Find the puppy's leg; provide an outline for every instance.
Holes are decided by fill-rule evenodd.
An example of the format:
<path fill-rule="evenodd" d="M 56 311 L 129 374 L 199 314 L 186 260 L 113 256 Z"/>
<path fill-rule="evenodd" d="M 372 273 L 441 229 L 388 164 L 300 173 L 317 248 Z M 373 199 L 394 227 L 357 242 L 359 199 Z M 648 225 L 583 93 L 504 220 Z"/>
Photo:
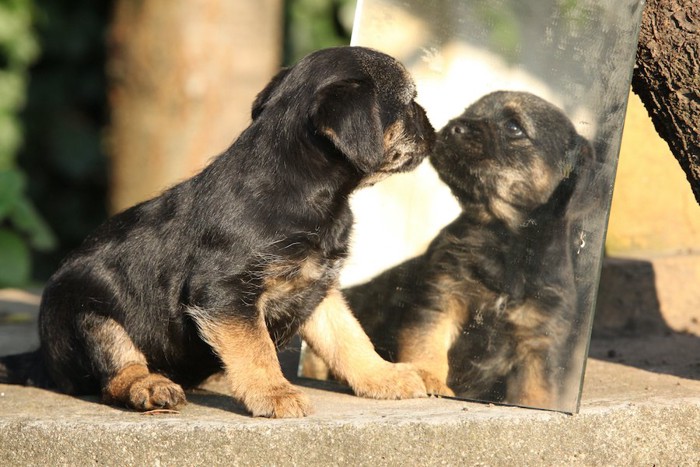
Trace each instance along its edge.
<path fill-rule="evenodd" d="M 300 330 L 301 335 L 314 352 L 318 354 L 328 365 L 333 374 L 347 382 L 358 396 L 381 399 L 399 399 L 426 396 L 426 390 L 422 380 L 414 368 L 407 364 L 393 364 L 382 359 L 375 351 L 370 340 L 348 307 L 341 293 L 337 288 L 332 288 L 322 302 L 302 326 Z"/>
<path fill-rule="evenodd" d="M 93 367 L 101 376 L 103 402 L 110 404 L 123 404 L 137 410 L 149 410 L 157 408 L 176 408 L 186 403 L 185 395 L 181 387 L 164 376 L 149 372 L 145 356 L 137 349 L 123 327 L 111 318 L 95 315 L 87 315 L 81 320 L 80 325 L 86 344 L 87 353 Z"/>
<path fill-rule="evenodd" d="M 302 349 L 300 361 L 300 376 L 320 380 L 327 380 L 329 377 L 329 371 L 327 366 L 323 360 L 319 358 L 317 354 L 307 346 Z"/>
<path fill-rule="evenodd" d="M 529 407 L 546 408 L 554 408 L 555 399 L 552 386 L 546 373 L 546 368 L 543 354 L 532 352 L 521 359 L 519 366 L 514 373 L 510 375 L 507 381 L 506 401 L 510 403 Z"/>
<path fill-rule="evenodd" d="M 284 378 L 277 356 L 274 344 L 269 334 L 262 313 L 252 320 L 244 318 L 228 316 L 214 319 L 206 313 L 196 309 L 191 309 L 187 311 L 194 317 L 204 340 L 210 344 L 223 363 L 232 396 L 243 403 L 253 416 L 279 418 L 307 416 L 312 410 L 307 397 Z"/>
<path fill-rule="evenodd" d="M 515 353 L 517 361 L 512 372 L 507 379 L 506 402 L 525 406 L 545 408 L 553 408 L 557 398 L 555 387 L 552 381 L 553 375 L 553 369 L 550 362 L 557 361 L 547 358 L 561 348 L 560 343 L 568 328 L 567 324 L 563 319 L 554 317 L 564 315 L 555 311 L 543 309 L 536 303 L 528 302 L 510 312 L 510 321 L 514 325 L 513 338 L 516 343 Z"/>
<path fill-rule="evenodd" d="M 448 359 L 448 353 L 458 331 L 452 319 L 445 313 L 440 313 L 433 321 L 426 325 L 409 327 L 400 331 L 398 339 L 398 348 L 397 361 L 410 363 L 417 368 L 426 386 L 427 392 L 434 395 L 455 396 L 454 392 L 447 386 L 447 379 L 449 370 Z"/>
<path fill-rule="evenodd" d="M 418 324 L 410 325 L 399 332 L 397 361 L 412 363 L 421 373 L 429 393 L 438 395 L 455 396 L 454 392 L 446 385 L 449 371 L 448 352 L 461 332 L 461 325 L 467 321 L 468 315 L 468 306 L 465 297 L 452 291 L 463 289 L 463 285 L 455 280 L 450 276 L 445 275 L 436 277 L 431 282 L 434 297 L 433 304 L 434 309 L 415 309 L 412 316 L 420 320 Z"/>

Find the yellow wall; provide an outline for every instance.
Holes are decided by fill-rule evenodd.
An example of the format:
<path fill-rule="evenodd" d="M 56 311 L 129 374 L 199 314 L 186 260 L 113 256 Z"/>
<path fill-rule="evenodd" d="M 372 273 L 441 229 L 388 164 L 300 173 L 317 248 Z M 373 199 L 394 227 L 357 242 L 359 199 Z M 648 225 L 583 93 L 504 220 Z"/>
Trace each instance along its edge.
<path fill-rule="evenodd" d="M 631 94 L 628 107 L 614 192 L 606 245 L 607 254 L 611 256 L 640 256 L 659 255 L 700 250 L 700 208 L 694 198 L 684 173 L 670 151 L 667 144 L 657 135 L 645 108 L 635 94 Z"/>

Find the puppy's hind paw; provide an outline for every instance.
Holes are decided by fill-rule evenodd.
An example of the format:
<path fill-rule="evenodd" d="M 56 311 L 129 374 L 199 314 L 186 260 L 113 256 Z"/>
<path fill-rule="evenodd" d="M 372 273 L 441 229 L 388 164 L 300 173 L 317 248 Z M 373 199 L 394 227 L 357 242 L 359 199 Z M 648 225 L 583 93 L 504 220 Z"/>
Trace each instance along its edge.
<path fill-rule="evenodd" d="M 258 417 L 281 418 L 299 418 L 304 417 L 313 413 L 312 407 L 306 395 L 289 384 L 284 386 L 276 387 L 265 392 L 251 394 L 244 398 L 243 403 L 253 416 Z"/>
<path fill-rule="evenodd" d="M 354 380 L 350 384 L 356 395 L 369 398 L 378 399 L 402 399 L 427 397 L 427 390 L 422 378 L 414 367 L 408 364 L 400 363 L 390 363 L 386 362 L 381 368 L 377 368 L 372 371 L 365 374 L 363 378 Z"/>
<path fill-rule="evenodd" d="M 184 392 L 180 386 L 164 376 L 150 372 L 144 365 L 130 365 L 119 372 L 116 376 L 111 379 L 103 391 L 103 399 L 106 404 L 123 404 L 136 410 L 145 411 L 156 409 L 176 409 L 186 404 L 186 398 Z"/>
<path fill-rule="evenodd" d="M 141 411 L 156 409 L 176 409 L 186 404 L 186 398 L 184 392 L 180 386 L 163 376 L 156 374 L 149 374 L 147 377 L 134 383 L 129 392 L 128 406 Z"/>

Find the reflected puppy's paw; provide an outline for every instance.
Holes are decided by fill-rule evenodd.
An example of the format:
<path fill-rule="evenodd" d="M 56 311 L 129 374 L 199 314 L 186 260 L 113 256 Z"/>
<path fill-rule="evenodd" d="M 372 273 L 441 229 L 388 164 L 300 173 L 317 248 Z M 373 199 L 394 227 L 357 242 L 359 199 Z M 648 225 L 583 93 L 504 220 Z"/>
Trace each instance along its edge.
<path fill-rule="evenodd" d="M 454 397 L 455 393 L 442 381 L 436 376 L 430 372 L 422 369 L 418 369 L 418 372 L 422 379 L 426 387 L 427 393 L 434 396 L 443 396 Z"/>
<path fill-rule="evenodd" d="M 401 399 L 427 397 L 426 387 L 421 377 L 416 369 L 411 364 L 397 363 L 387 363 L 380 367 L 374 368 L 362 380 L 351 383 L 351 387 L 358 396 L 376 399 Z"/>
<path fill-rule="evenodd" d="M 312 414 L 313 410 L 308 397 L 299 390 L 291 385 L 285 385 L 272 388 L 265 392 L 254 392 L 245 396 L 243 402 L 246 407 L 254 417 L 283 418 L 300 418 Z"/>

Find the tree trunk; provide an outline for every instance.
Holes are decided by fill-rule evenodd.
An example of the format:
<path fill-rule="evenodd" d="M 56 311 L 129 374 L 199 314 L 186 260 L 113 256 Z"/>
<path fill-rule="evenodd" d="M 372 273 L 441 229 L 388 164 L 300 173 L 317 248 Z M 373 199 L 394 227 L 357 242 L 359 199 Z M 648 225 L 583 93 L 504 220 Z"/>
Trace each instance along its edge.
<path fill-rule="evenodd" d="M 249 122 L 251 105 L 254 97 L 277 70 L 281 62 L 283 17 L 281 0 L 232 1 L 228 0 L 117 0 L 110 38 L 108 76 L 110 80 L 109 100 L 112 111 L 108 142 L 111 159 L 111 182 L 110 209 L 115 212 L 155 195 L 163 189 L 198 172 L 210 159 L 226 148 Z"/>
<path fill-rule="evenodd" d="M 650 115 L 657 132 L 666 141 L 685 172 L 696 199 L 700 204 L 700 3 L 694 0 L 648 0 L 644 10 L 636 63 L 632 84 L 633 89 L 640 97 Z"/>

